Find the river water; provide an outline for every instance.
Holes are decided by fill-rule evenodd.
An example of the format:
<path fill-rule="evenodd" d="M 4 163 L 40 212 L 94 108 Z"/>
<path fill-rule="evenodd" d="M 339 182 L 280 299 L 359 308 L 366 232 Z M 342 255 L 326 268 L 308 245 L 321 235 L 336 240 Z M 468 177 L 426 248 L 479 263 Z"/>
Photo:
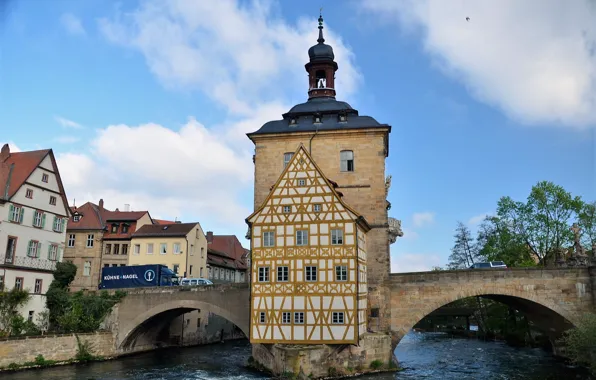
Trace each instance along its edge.
<path fill-rule="evenodd" d="M 396 355 L 405 369 L 401 372 L 370 375 L 360 378 L 365 380 L 420 379 L 462 380 L 467 379 L 496 380 L 583 380 L 591 379 L 584 370 L 568 366 L 554 359 L 547 353 L 539 349 L 519 349 L 510 347 L 503 343 L 464 339 L 450 338 L 446 334 L 418 333 L 412 332 L 405 337 L 396 348 Z M 247 341 L 243 340 L 190 348 L 161 350 L 104 362 L 0 374 L 0 380 L 127 380 L 131 379 L 156 380 L 218 380 L 222 379 L 239 380 L 269 378 L 257 372 L 246 369 L 244 364 L 250 355 L 250 347 Z"/>

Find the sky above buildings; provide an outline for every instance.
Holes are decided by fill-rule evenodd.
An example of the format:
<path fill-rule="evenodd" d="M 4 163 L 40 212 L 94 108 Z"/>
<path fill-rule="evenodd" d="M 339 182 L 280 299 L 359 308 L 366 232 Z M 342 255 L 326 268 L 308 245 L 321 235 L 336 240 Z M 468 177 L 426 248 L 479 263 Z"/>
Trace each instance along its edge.
<path fill-rule="evenodd" d="M 245 135 L 307 99 L 306 50 L 316 42 L 318 9 L 323 6 L 326 41 L 334 48 L 339 66 L 336 83 L 338 99 L 347 101 L 361 113 L 393 126 L 386 174 L 392 175 L 390 216 L 401 220 L 405 236 L 391 246 L 393 272 L 424 270 L 447 263 L 457 220 L 475 229 L 484 216 L 494 212 L 498 198 L 507 195 L 523 201 L 537 181 L 550 180 L 587 200 L 596 200 L 596 3 L 588 0 L 554 0 L 348 1 L 142 1 L 110 2 L 103 0 L 11 0 L 0 4 L 0 141 L 20 150 L 54 148 L 69 200 L 78 204 L 103 198 L 110 209 L 130 204 L 133 210 L 149 210 L 154 218 L 199 221 L 205 230 L 242 236 L 246 233 L 245 217 L 252 211 L 253 145 Z"/>

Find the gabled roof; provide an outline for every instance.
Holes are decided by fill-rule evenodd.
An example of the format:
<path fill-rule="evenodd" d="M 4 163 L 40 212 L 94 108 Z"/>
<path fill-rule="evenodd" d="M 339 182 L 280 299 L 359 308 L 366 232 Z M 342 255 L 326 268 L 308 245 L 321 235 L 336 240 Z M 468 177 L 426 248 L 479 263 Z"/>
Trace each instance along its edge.
<path fill-rule="evenodd" d="M 309 161 L 329 188 L 340 204 L 351 213 L 354 220 L 356 222 L 368 232 L 371 228 L 365 218 L 351 207 L 345 203 L 340 194 L 336 191 L 337 184 L 333 183 L 327 178 L 308 152 L 302 143 L 301 143 L 296 151 L 280 175 L 275 184 L 261 206 L 246 218 L 246 222 L 250 227 L 252 224 L 251 219 L 257 216 L 268 204 L 273 194 L 278 187 L 288 171 L 293 167 L 295 163 L 299 158 L 301 152 Z"/>
<path fill-rule="evenodd" d="M 105 209 L 102 213 L 103 218 L 106 222 L 115 221 L 135 221 L 143 217 L 144 215 L 150 213 L 147 211 L 110 211 Z"/>
<path fill-rule="evenodd" d="M 20 188 L 47 156 L 49 156 L 52 164 L 63 203 L 65 207 L 65 211 L 68 215 L 68 203 L 64 189 L 52 149 L 37 150 L 33 151 L 11 153 L 7 143 L 1 148 L 0 159 L 0 200 L 8 201 L 13 197 Z"/>
<path fill-rule="evenodd" d="M 98 206 L 90 202 L 88 202 L 78 207 L 71 207 L 71 213 L 73 214 L 69 219 L 67 226 L 67 230 L 102 230 L 105 226 L 102 220 L 99 208 Z M 78 222 L 75 222 L 73 218 L 75 214 L 79 214 L 80 218 Z"/>
<path fill-rule="evenodd" d="M 164 225 L 169 225 L 177 223 L 175 221 L 171 221 L 158 219 L 153 219 L 153 220 L 155 224 Z"/>
<path fill-rule="evenodd" d="M 132 235 L 133 238 L 140 237 L 184 237 L 200 223 L 196 222 L 194 223 L 177 223 L 169 225 L 149 224 L 143 226 L 134 233 Z"/>
<path fill-rule="evenodd" d="M 246 264 L 241 260 L 232 257 L 224 252 L 218 251 L 208 247 L 207 263 L 211 265 L 220 266 L 241 270 L 246 270 L 247 268 Z"/>

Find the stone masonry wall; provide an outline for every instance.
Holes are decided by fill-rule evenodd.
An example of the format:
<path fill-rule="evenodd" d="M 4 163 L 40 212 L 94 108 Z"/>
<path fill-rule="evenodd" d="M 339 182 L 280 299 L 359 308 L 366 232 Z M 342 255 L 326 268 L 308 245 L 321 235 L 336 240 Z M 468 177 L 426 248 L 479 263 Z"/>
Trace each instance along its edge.
<path fill-rule="evenodd" d="M 63 361 L 74 358 L 77 353 L 77 341 L 74 334 L 53 336 L 55 335 L 0 340 L 0 367 L 6 367 L 12 363 L 21 364 L 34 361 L 36 356 L 41 355 L 47 360 Z M 78 334 L 81 341 L 89 341 L 94 355 L 109 357 L 115 355 L 114 340 L 111 333 L 95 333 L 93 334 Z"/>
<path fill-rule="evenodd" d="M 77 291 L 83 289 L 94 290 L 98 290 L 99 279 L 102 265 L 101 261 L 102 247 L 102 242 L 103 231 L 94 230 L 92 231 L 67 231 L 66 238 L 67 238 L 66 245 L 63 256 L 63 261 L 72 261 L 77 267 L 77 272 L 74 280 L 70 287 L 72 291 Z M 89 248 L 86 247 L 88 234 L 94 234 L 95 241 L 93 247 Z M 84 276 L 84 265 L 85 261 L 91 261 L 91 271 L 89 276 Z M 68 247 L 68 239 L 70 234 L 75 234 L 75 247 Z"/>
<path fill-rule="evenodd" d="M 387 227 L 388 215 L 386 208 L 385 171 L 385 130 L 376 130 L 331 131 L 320 132 L 313 137 L 313 133 L 300 133 L 255 137 L 255 177 L 254 206 L 256 210 L 264 201 L 283 170 L 283 155 L 287 152 L 295 152 L 301 143 L 308 149 L 312 146 L 310 153 L 317 164 L 328 178 L 336 182 L 345 202 L 363 216 L 373 228 L 367 235 L 367 278 L 371 292 L 368 298 L 369 317 L 372 309 L 377 309 L 378 317 L 368 326 L 375 331 L 388 331 L 390 318 L 389 293 L 383 284 L 388 277 L 390 270 L 390 258 Z M 340 154 L 341 150 L 352 150 L 354 154 L 354 172 L 340 172 Z"/>

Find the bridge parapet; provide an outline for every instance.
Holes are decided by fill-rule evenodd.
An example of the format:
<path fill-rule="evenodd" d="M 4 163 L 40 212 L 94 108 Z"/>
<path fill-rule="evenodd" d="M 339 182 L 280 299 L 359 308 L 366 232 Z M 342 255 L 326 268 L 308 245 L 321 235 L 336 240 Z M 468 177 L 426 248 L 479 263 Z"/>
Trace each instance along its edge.
<path fill-rule="evenodd" d="M 112 291 L 125 291 L 128 296 L 154 294 L 161 294 L 168 293 L 173 294 L 179 292 L 210 292 L 214 291 L 219 292 L 237 289 L 248 289 L 249 285 L 248 283 L 226 283 L 224 284 L 205 285 L 187 286 L 178 286 L 156 287 L 129 288 L 115 289 L 109 289 Z"/>

